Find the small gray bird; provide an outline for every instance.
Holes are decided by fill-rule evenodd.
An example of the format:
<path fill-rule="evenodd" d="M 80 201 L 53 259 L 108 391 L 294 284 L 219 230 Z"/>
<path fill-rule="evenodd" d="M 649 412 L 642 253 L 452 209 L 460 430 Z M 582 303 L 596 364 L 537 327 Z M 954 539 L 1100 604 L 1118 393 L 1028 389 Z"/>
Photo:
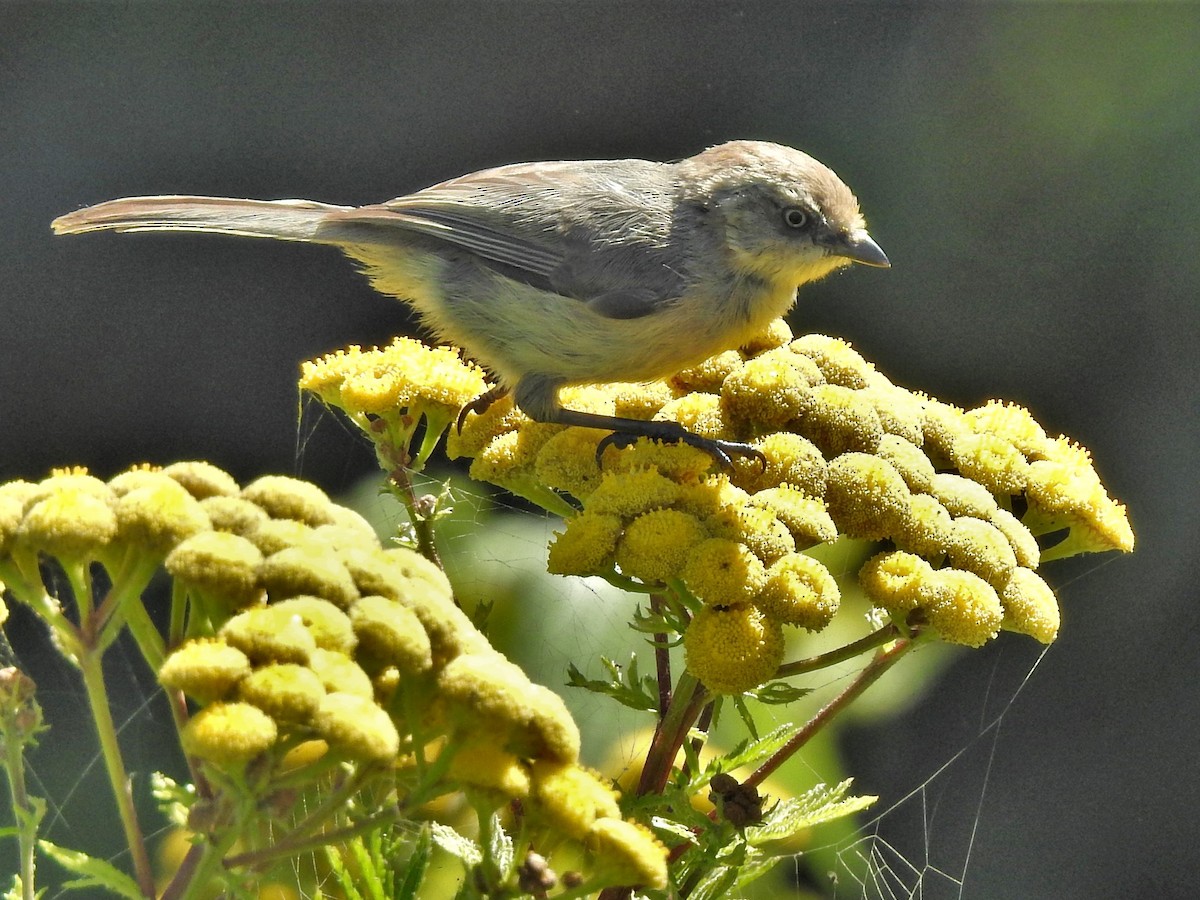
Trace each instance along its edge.
<path fill-rule="evenodd" d="M 437 337 L 462 347 L 497 376 L 499 385 L 470 405 L 478 411 L 510 389 L 518 406 L 534 420 L 611 430 L 603 444 L 627 445 L 640 436 L 697 445 L 728 466 L 731 454 L 760 455 L 746 444 L 700 438 L 673 422 L 632 420 L 565 409 L 557 396 L 562 385 L 656 379 L 744 343 L 793 306 L 797 288 L 852 262 L 887 268 L 888 258 L 867 232 L 855 195 L 829 168 L 802 152 L 773 143 L 734 140 L 673 164 L 638 160 L 540 162 L 509 165 L 472 173 L 381 204 L 353 208 L 299 200 L 266 201 L 186 196 L 135 197 L 110 201 L 62 216 L 52 223 L 56 234 L 98 231 L 193 231 L 331 244 L 359 263 L 377 290 L 410 302 Z"/>

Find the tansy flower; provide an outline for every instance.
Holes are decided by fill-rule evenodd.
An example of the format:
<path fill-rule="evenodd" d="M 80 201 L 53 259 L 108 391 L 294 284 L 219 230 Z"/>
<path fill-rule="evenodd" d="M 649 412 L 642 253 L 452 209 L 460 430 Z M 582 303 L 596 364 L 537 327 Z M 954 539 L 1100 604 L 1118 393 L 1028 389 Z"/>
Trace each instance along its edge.
<path fill-rule="evenodd" d="M 1018 405 L 992 399 L 983 406 L 967 411 L 962 418 L 976 433 L 991 435 L 1002 438 L 1013 445 L 1028 458 L 1040 458 L 1049 440 L 1043 429 L 1033 418 L 1029 411 Z"/>
<path fill-rule="evenodd" d="M 687 668 L 712 692 L 724 694 L 739 694 L 759 686 L 772 676 L 782 661 L 784 649 L 784 641 L 781 624 L 750 604 L 729 607 L 703 607 L 693 619 L 684 635 Z"/>
<path fill-rule="evenodd" d="M 798 553 L 791 553 L 779 559 L 766 572 L 766 579 L 754 603 L 768 618 L 787 624 L 797 625 L 812 631 L 819 631 L 829 624 L 840 603 L 840 592 L 834 577 L 823 564 L 811 557 Z"/>
<path fill-rule="evenodd" d="M 402 675 L 418 674 L 432 668 L 432 652 L 429 639 L 416 615 L 402 604 L 382 596 L 374 595 L 358 599 L 349 610 L 349 618 L 359 643 L 359 653 L 365 652 L 384 664 L 395 665 Z"/>
<path fill-rule="evenodd" d="M 70 487 L 51 493 L 31 504 L 15 528 L 16 542 L 33 551 L 75 560 L 94 558 L 117 535 L 118 521 L 114 508 L 116 499 L 110 490 L 108 497 L 85 490 Z M 9 508 L 15 513 L 17 506 L 13 502 Z M 18 518 L 10 513 L 10 519 Z"/>
<path fill-rule="evenodd" d="M 203 461 L 184 461 L 165 466 L 162 470 L 162 474 L 166 475 L 180 484 L 195 498 L 202 501 L 211 497 L 226 496 L 232 497 L 238 495 L 239 487 L 235 479 L 228 473 L 213 464 Z"/>
<path fill-rule="evenodd" d="M 953 520 L 951 527 L 951 537 L 947 548 L 949 560 L 954 567 L 975 573 L 998 589 L 1002 588 L 1017 565 L 1015 555 L 1006 537 L 994 526 L 987 522 L 969 517 L 961 517 Z"/>
<path fill-rule="evenodd" d="M 811 404 L 801 421 L 799 430 L 829 457 L 854 451 L 872 453 L 877 448 L 884 433 L 881 421 L 873 405 L 863 392 L 832 383 L 814 386 L 810 392 Z"/>
<path fill-rule="evenodd" d="M 285 476 L 269 475 L 259 478 L 242 489 L 240 496 L 265 510 L 272 518 L 296 520 L 310 526 L 314 526 L 331 523 L 334 519 L 331 510 L 332 504 L 327 494 L 317 486 L 307 482 Z"/>
<path fill-rule="evenodd" d="M 932 495 L 914 492 L 909 498 L 903 519 L 898 528 L 891 536 L 898 548 L 932 558 L 945 554 L 953 538 L 953 520 L 946 508 Z"/>
<path fill-rule="evenodd" d="M 617 546 L 616 561 L 624 573 L 648 583 L 660 583 L 678 576 L 694 546 L 710 535 L 695 517 L 676 509 L 662 509 L 649 512 L 635 518 L 626 528 Z"/>
<path fill-rule="evenodd" d="M 722 409 L 721 400 L 718 395 L 699 392 L 684 395 L 673 400 L 663 406 L 656 419 L 676 421 L 693 434 L 712 439 L 725 439 L 730 437 L 734 432 Z"/>
<path fill-rule="evenodd" d="M 214 703 L 197 712 L 182 729 L 181 740 L 184 751 L 224 769 L 237 768 L 269 749 L 275 742 L 278 732 L 276 724 L 272 718 L 256 707 L 247 703 L 236 702 L 232 703 Z"/>
<path fill-rule="evenodd" d="M 789 484 L 756 492 L 748 500 L 749 504 L 767 510 L 780 520 L 793 535 L 798 548 L 835 540 L 837 536 L 837 530 L 822 501 L 807 495 L 804 491 Z"/>
<path fill-rule="evenodd" d="M 911 493 L 894 466 L 885 460 L 865 453 L 846 453 L 833 460 L 829 465 L 826 495 L 825 499 L 828 511 L 841 532 L 856 537 L 877 540 L 889 537 L 901 530 L 909 511 Z"/>
<path fill-rule="evenodd" d="M 491 740 L 482 738 L 465 743 L 452 753 L 448 774 L 450 778 L 467 785 L 497 791 L 507 798 L 525 798 L 530 792 L 530 776 L 527 768 L 518 757 L 499 748 Z"/>
<path fill-rule="evenodd" d="M 703 524 L 713 536 L 724 538 L 747 545 L 760 560 L 769 565 L 785 554 L 795 551 L 796 545 L 791 533 L 773 512 L 768 509 L 747 504 L 742 506 L 725 506 L 704 520 Z"/>
<path fill-rule="evenodd" d="M 178 483 L 164 474 L 158 473 L 156 479 L 121 496 L 115 503 L 119 540 L 139 546 L 147 552 L 164 556 L 177 544 L 193 535 L 211 528 L 211 523 L 199 502 Z"/>
<path fill-rule="evenodd" d="M 307 723 L 319 707 L 325 694 L 325 690 L 318 676 L 308 668 L 294 663 L 276 663 L 257 668 L 238 684 L 238 698 L 259 708 L 269 715 L 278 723 Z"/>
<path fill-rule="evenodd" d="M 996 434 L 965 434 L 956 439 L 951 448 L 951 458 L 962 475 L 981 484 L 996 495 L 1014 495 L 1022 492 L 1027 484 L 1029 473 L 1026 458 L 1011 442 Z"/>
<path fill-rule="evenodd" d="M 929 622 L 939 633 L 944 640 L 973 647 L 980 646 L 996 636 L 1003 618 L 1003 609 L 995 590 L 983 579 L 970 572 L 947 568 L 935 571 L 933 578 L 924 583 L 920 606 L 925 610 Z"/>
<path fill-rule="evenodd" d="M 1004 587 L 1000 597 L 1004 612 L 1003 628 L 1028 635 L 1043 643 L 1050 643 L 1056 638 L 1060 623 L 1060 612 L 1054 593 L 1041 577 L 1030 569 L 1022 567 L 1015 570 Z"/>
<path fill-rule="evenodd" d="M 165 569 L 177 579 L 200 593 L 224 613 L 250 605 L 257 596 L 258 570 L 263 561 L 263 555 L 253 543 L 240 536 L 220 531 L 205 531 L 194 535 L 179 544 L 169 553 L 164 562 Z"/>
<path fill-rule="evenodd" d="M 872 373 L 869 386 L 859 392 L 862 397 L 872 404 L 885 434 L 884 438 L 891 435 L 915 444 L 923 442 L 924 404 L 919 397 L 904 389 L 894 385 L 878 373 Z"/>
<path fill-rule="evenodd" d="M 826 484 L 826 462 L 820 450 L 807 438 L 791 432 L 774 432 L 754 440 L 753 444 L 765 457 L 765 464 L 754 458 L 739 457 L 735 460 L 733 480 L 738 486 L 750 492 L 755 492 L 785 484 L 792 485 L 812 497 L 823 497 Z"/>
<path fill-rule="evenodd" d="M 932 580 L 934 571 L 927 561 L 912 553 L 902 551 L 883 552 L 869 559 L 859 571 L 859 581 L 868 597 L 876 605 L 894 614 L 902 614 L 918 607 L 926 594 L 926 585 Z"/>
<path fill-rule="evenodd" d="M 666 403 L 676 395 L 664 380 L 646 383 L 613 383 L 606 386 L 607 392 L 611 397 L 613 414 L 622 417 L 646 420 L 652 419 Z"/>
<path fill-rule="evenodd" d="M 399 749 L 399 736 L 394 724 L 387 714 L 372 701 L 351 693 L 336 691 L 324 695 L 312 721 L 313 727 L 328 744 L 352 758 L 372 762 L 388 762 L 395 758 Z"/>
<path fill-rule="evenodd" d="M 360 595 L 349 573 L 336 552 L 331 546 L 315 543 L 305 545 L 286 547 L 268 556 L 259 568 L 259 583 L 272 599 L 280 599 L 301 595 L 315 595 L 326 599 L 345 610 Z"/>
<path fill-rule="evenodd" d="M 936 473 L 933 464 L 917 444 L 895 434 L 886 434 L 881 439 L 876 455 L 890 462 L 899 473 L 911 491 L 915 493 L 927 493 Z"/>
<path fill-rule="evenodd" d="M 268 514 L 260 507 L 240 497 L 224 496 L 212 496 L 201 501 L 201 507 L 209 517 L 213 529 L 245 536 L 260 524 L 269 520 Z"/>
<path fill-rule="evenodd" d="M 587 498 L 600 482 L 602 473 L 595 459 L 596 448 L 605 433 L 596 429 L 572 427 L 558 432 L 549 438 L 538 451 L 534 465 L 534 473 L 537 479 L 549 487 L 564 491 L 579 499 Z"/>
<path fill-rule="evenodd" d="M 271 607 L 275 615 L 298 618 L 312 636 L 317 647 L 326 650 L 347 654 L 352 653 L 358 641 L 349 616 L 334 604 L 322 598 L 314 596 L 298 596 L 273 603 Z"/>
<path fill-rule="evenodd" d="M 271 662 L 291 662 L 306 664 L 317 645 L 312 635 L 304 625 L 299 616 L 267 606 L 247 610 L 236 615 L 221 626 L 219 634 L 227 643 L 239 649 L 255 664 L 263 664 Z"/>
<path fill-rule="evenodd" d="M 598 819 L 620 817 L 617 793 L 610 784 L 595 773 L 577 765 L 558 762 L 536 761 L 531 766 L 532 782 L 531 799 L 534 804 L 532 812 L 545 820 L 554 828 L 577 841 L 583 839 Z"/>
<path fill-rule="evenodd" d="M 656 509 L 673 505 L 681 494 L 681 486 L 652 468 L 636 469 L 619 472 L 606 472 L 593 492 L 588 495 L 586 505 L 588 511 L 600 514 L 607 514 L 629 518 Z"/>
<path fill-rule="evenodd" d="M 766 582 L 766 568 L 745 544 L 723 538 L 710 538 L 693 546 L 681 576 L 690 591 L 708 605 L 720 605 L 725 606 L 752 601 Z"/>
<path fill-rule="evenodd" d="M 722 409 L 733 420 L 748 423 L 755 428 L 763 430 L 775 430 L 798 418 L 811 404 L 809 388 L 816 382 L 793 362 L 803 359 L 785 350 L 769 352 L 747 362 L 723 380 L 720 391 Z"/>
<path fill-rule="evenodd" d="M 167 657 L 157 674 L 159 682 L 167 689 L 181 690 L 202 705 L 227 697 L 233 690 L 251 671 L 250 661 L 242 651 L 217 638 L 203 638 L 186 642 Z"/>
<path fill-rule="evenodd" d="M 548 571 L 553 574 L 568 575 L 588 575 L 601 573 L 611 570 L 614 564 L 616 546 L 624 524 L 619 516 L 586 510 L 568 519 L 564 531 L 556 534 L 549 546 Z"/>
<path fill-rule="evenodd" d="M 854 389 L 866 388 L 875 369 L 844 340 L 817 334 L 811 334 L 794 339 L 789 346 L 792 351 L 813 360 L 826 380 L 831 384 Z"/>
<path fill-rule="evenodd" d="M 680 371 L 670 378 L 669 384 L 681 393 L 697 391 L 716 393 L 728 376 L 740 369 L 743 363 L 742 357 L 737 351 L 729 350 L 715 355 L 696 365 Z"/>
<path fill-rule="evenodd" d="M 319 646 L 311 653 L 308 666 L 318 678 L 326 692 L 338 691 L 357 695 L 369 700 L 374 699 L 374 690 L 370 678 L 359 664 L 344 653 L 325 649 Z"/>
<path fill-rule="evenodd" d="M 616 818 L 604 818 L 596 821 L 586 838 L 585 843 L 595 856 L 599 878 L 614 884 L 643 887 L 660 891 L 668 885 L 667 848 L 645 826 Z"/>

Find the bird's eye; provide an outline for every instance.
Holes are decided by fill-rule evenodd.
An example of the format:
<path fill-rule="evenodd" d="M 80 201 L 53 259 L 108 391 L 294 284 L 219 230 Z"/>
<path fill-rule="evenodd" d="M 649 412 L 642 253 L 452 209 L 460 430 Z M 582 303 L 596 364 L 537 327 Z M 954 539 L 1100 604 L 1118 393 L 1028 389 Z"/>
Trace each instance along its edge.
<path fill-rule="evenodd" d="M 805 227 L 809 223 L 810 219 L 809 213 L 804 209 L 796 207 L 789 207 L 783 211 L 783 220 L 788 227 L 797 229 Z"/>

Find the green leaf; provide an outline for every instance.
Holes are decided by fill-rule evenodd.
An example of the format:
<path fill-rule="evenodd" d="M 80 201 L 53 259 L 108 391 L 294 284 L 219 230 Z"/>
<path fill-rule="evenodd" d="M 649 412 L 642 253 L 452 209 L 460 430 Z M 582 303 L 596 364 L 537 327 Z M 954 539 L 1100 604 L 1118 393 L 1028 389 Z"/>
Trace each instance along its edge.
<path fill-rule="evenodd" d="M 742 741 L 729 753 L 711 760 L 704 770 L 691 778 L 689 787 L 691 793 L 706 786 L 716 773 L 732 771 L 744 767 L 753 767 L 765 760 L 784 746 L 804 726 L 791 723 L 786 723 L 757 739 Z"/>
<path fill-rule="evenodd" d="M 631 652 L 629 664 L 623 670 L 620 665 L 605 657 L 601 657 L 602 664 L 608 672 L 609 679 L 587 679 L 573 663 L 569 665 L 568 674 L 569 678 L 568 686 L 583 688 L 592 692 L 611 696 L 623 705 L 632 709 L 643 710 L 656 710 L 658 706 L 657 683 L 652 676 L 639 676 L 637 655 Z"/>
<path fill-rule="evenodd" d="M 107 861 L 93 858 L 84 853 L 60 847 L 46 840 L 39 840 L 38 845 L 41 851 L 69 871 L 81 877 L 63 883 L 66 889 L 91 889 L 102 888 L 117 896 L 133 900 L 144 900 L 144 896 L 133 879 Z"/>
<path fill-rule="evenodd" d="M 515 857 L 513 841 L 504 828 L 499 813 L 492 814 L 489 826 L 486 830 L 488 842 L 487 853 L 497 875 L 497 884 L 503 884 L 513 872 Z"/>
<path fill-rule="evenodd" d="M 749 826 L 745 829 L 746 840 L 752 846 L 767 853 L 771 853 L 773 844 L 787 845 L 796 834 L 818 824 L 827 822 L 862 811 L 876 802 L 878 798 L 873 796 L 847 796 L 853 779 L 847 779 L 832 787 L 821 784 L 812 788 L 799 797 L 782 800 L 767 811 L 761 824 Z"/>
<path fill-rule="evenodd" d="M 463 862 L 465 866 L 470 867 L 478 865 L 483 859 L 483 853 L 476 843 L 460 834 L 450 827 L 435 822 L 430 824 L 430 834 L 434 844 L 444 851 Z"/>
<path fill-rule="evenodd" d="M 419 831 L 416 844 L 406 866 L 403 878 L 395 893 L 395 900 L 416 900 L 419 890 L 422 885 L 432 857 L 433 838 L 429 827 L 425 826 Z"/>
<path fill-rule="evenodd" d="M 747 694 L 760 702 L 769 705 L 783 705 L 791 703 L 810 694 L 812 689 L 796 687 L 784 681 L 776 681 L 765 684 Z"/>
<path fill-rule="evenodd" d="M 758 730 L 748 707 L 743 696 L 737 694 L 733 699 L 737 711 L 751 738 L 755 740 L 759 738 Z"/>

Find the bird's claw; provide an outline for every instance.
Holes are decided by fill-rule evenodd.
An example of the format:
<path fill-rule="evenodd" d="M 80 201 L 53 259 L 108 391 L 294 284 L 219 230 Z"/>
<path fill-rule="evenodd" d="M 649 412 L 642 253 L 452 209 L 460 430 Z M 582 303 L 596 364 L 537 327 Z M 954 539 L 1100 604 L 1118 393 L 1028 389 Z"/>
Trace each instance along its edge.
<path fill-rule="evenodd" d="M 663 443 L 683 443 L 705 452 L 711 457 L 724 469 L 734 468 L 733 456 L 755 458 L 764 469 L 768 461 L 761 451 L 747 443 L 707 438 L 692 433 L 680 427 L 678 432 L 673 431 L 659 435 L 648 436 L 653 440 L 657 440 Z M 640 437 L 647 436 L 625 432 L 611 432 L 598 442 L 595 457 L 599 467 L 604 451 L 609 447 L 623 449 L 632 446 Z"/>

